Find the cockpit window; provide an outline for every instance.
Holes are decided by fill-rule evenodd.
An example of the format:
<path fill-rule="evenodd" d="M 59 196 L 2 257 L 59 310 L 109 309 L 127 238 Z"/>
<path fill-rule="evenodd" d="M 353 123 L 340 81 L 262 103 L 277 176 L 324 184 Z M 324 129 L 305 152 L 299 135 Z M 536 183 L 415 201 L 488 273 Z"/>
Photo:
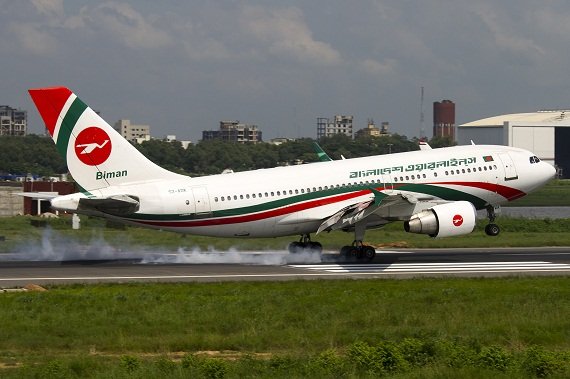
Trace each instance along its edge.
<path fill-rule="evenodd" d="M 531 164 L 538 163 L 540 162 L 540 159 L 536 156 L 532 156 L 531 158 L 530 156 L 530 160 L 529 158 Z"/>

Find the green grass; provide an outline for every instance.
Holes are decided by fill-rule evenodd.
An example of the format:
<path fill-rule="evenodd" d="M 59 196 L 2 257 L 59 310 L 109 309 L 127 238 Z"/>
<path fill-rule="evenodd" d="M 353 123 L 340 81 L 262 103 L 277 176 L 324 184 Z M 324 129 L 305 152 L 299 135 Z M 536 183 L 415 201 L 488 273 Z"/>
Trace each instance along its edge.
<path fill-rule="evenodd" d="M 180 248 L 191 250 L 197 248 L 203 250 L 214 249 L 224 251 L 233 248 L 244 251 L 251 250 L 285 250 L 289 242 L 296 240 L 295 236 L 288 237 L 252 239 L 218 238 L 185 235 L 169 232 L 132 227 L 121 229 L 107 228 L 104 220 L 82 217 L 82 230 L 72 230 L 70 218 L 51 219 L 47 221 L 50 230 L 31 226 L 30 221 L 36 218 L 17 216 L 19 217 L 0 218 L 0 235 L 5 236 L 5 241 L 0 243 L 0 253 L 23 251 L 51 242 L 58 243 L 66 242 L 84 245 L 107 245 L 116 250 L 118 255 L 122 251 L 137 249 L 164 249 L 170 251 L 175 251 Z M 570 219 L 516 219 L 501 217 L 496 220 L 503 232 L 497 237 L 486 236 L 484 232 L 485 220 L 479 221 L 474 232 L 468 235 L 448 238 L 434 239 L 424 235 L 418 235 L 404 232 L 401 222 L 393 223 L 381 229 L 367 231 L 365 241 L 378 247 L 429 248 L 494 247 L 547 246 L 570 246 Z M 351 243 L 353 239 L 353 233 L 334 232 L 312 237 L 322 243 L 326 250 L 337 250 L 344 245 Z"/>
<path fill-rule="evenodd" d="M 0 295 L 0 363 L 17 368 L 0 371 L 0 375 L 13 372 L 13 377 L 131 377 L 154 376 L 160 370 L 165 370 L 175 377 L 211 377 L 218 368 L 230 377 L 243 377 L 248 363 L 251 378 L 256 366 L 260 377 L 305 377 L 309 376 L 348 377 L 376 376 L 381 373 L 396 377 L 453 377 L 452 373 L 471 377 L 522 373 L 544 356 L 553 373 L 569 373 L 570 331 L 570 277 L 537 277 L 533 278 L 479 279 L 352 280 L 231 283 L 78 285 L 53 287 L 43 293 L 9 293 Z M 204 358 L 198 351 L 234 350 L 236 359 Z"/>
<path fill-rule="evenodd" d="M 537 191 L 526 196 L 511 203 L 506 204 L 505 206 L 521 207 L 524 206 L 570 206 L 570 180 L 553 180 L 545 186 Z"/>

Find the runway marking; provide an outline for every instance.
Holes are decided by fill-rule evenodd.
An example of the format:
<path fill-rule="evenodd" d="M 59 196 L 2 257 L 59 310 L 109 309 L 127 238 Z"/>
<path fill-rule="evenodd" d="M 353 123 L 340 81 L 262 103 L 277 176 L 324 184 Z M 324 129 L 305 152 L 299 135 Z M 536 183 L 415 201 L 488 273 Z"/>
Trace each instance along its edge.
<path fill-rule="evenodd" d="M 383 264 L 332 264 L 318 265 L 314 264 L 306 265 L 289 265 L 291 267 L 316 271 L 322 271 L 332 273 L 428 273 L 442 273 L 465 272 L 472 273 L 520 271 L 565 271 L 570 270 L 570 264 L 561 264 L 542 261 L 529 262 L 487 262 L 465 263 L 405 263 Z"/>

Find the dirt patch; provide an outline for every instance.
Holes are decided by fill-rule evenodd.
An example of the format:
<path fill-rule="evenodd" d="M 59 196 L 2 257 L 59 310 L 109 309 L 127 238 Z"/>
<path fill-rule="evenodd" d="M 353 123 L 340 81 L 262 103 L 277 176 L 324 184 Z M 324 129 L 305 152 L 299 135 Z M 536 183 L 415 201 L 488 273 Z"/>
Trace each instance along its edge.
<path fill-rule="evenodd" d="M 7 369 L 11 369 L 20 368 L 22 365 L 22 363 L 16 362 L 7 363 L 3 362 L 0 362 L 0 370 Z"/>
<path fill-rule="evenodd" d="M 378 248 L 409 248 L 409 245 L 407 241 L 393 241 L 395 242 L 385 243 L 381 244 L 373 245 L 373 247 Z"/>

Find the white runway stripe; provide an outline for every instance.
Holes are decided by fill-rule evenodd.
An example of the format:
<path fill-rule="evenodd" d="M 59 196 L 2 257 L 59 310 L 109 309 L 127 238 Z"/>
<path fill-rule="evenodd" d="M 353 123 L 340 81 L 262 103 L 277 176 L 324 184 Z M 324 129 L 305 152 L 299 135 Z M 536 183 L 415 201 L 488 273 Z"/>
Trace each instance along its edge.
<path fill-rule="evenodd" d="M 563 271 L 570 270 L 570 264 L 557 264 L 549 262 L 539 261 L 531 262 L 487 262 L 465 263 L 405 263 L 383 264 L 331 264 L 317 265 L 313 264 L 309 265 L 290 265 L 290 267 L 315 271 L 321 271 L 333 273 L 371 273 L 380 272 L 387 273 L 391 272 L 398 273 L 406 272 L 415 273 L 459 272 L 482 272 L 505 271 Z"/>

